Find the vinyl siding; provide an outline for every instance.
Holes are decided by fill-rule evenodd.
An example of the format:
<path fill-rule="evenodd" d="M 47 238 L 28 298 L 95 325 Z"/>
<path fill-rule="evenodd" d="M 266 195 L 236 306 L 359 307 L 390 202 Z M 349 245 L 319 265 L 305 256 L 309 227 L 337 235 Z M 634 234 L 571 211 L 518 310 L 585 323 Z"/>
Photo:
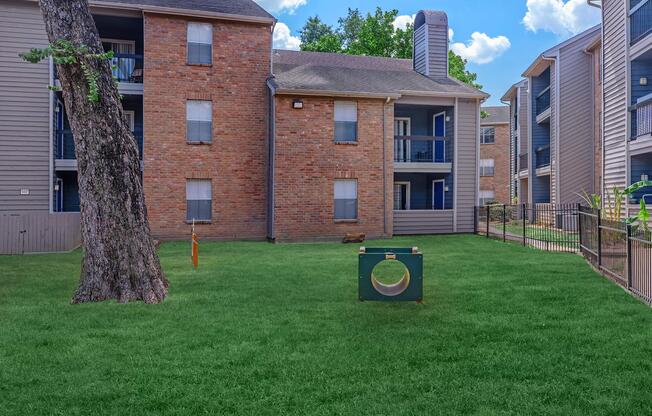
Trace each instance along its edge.
<path fill-rule="evenodd" d="M 414 31 L 414 70 L 422 74 L 427 74 L 427 58 L 426 56 L 427 52 L 426 47 L 427 25 L 423 25 Z"/>
<path fill-rule="evenodd" d="M 394 211 L 393 217 L 394 231 L 394 235 L 425 234 L 440 234 L 453 232 L 453 211 Z"/>
<path fill-rule="evenodd" d="M 446 79 L 448 75 L 448 60 L 447 56 L 448 46 L 448 27 L 445 25 L 430 25 L 427 32 L 428 36 L 429 73 L 430 78 Z"/>
<path fill-rule="evenodd" d="M 559 179 L 559 186 L 557 203 L 570 203 L 581 202 L 581 197 L 577 194 L 585 191 L 590 194 L 594 192 L 594 117 L 592 56 L 583 51 L 593 39 L 594 32 L 576 41 L 561 49 L 559 65 L 560 70 L 559 125 L 559 153 L 558 157 Z"/>
<path fill-rule="evenodd" d="M 474 100 L 460 99 L 458 103 L 457 114 L 458 125 L 456 142 L 457 146 L 457 164 L 456 169 L 457 193 L 455 197 L 456 201 L 457 221 L 457 232 L 474 232 L 474 209 L 477 199 L 478 180 L 477 173 L 478 145 L 479 141 L 478 130 L 479 103 Z"/>
<path fill-rule="evenodd" d="M 558 171 L 555 167 L 557 166 L 558 141 L 559 139 L 558 135 L 559 121 L 556 116 L 560 113 L 558 99 L 557 95 L 559 94 L 558 87 L 559 77 L 558 70 L 559 72 L 558 62 L 556 61 L 551 63 L 550 68 L 550 106 L 551 114 L 549 126 L 549 135 L 550 157 L 551 170 L 549 179 L 548 190 L 548 200 L 552 203 L 559 203 L 557 188 Z"/>
<path fill-rule="evenodd" d="M 603 121 L 604 164 L 603 171 L 603 195 L 610 194 L 610 190 L 615 186 L 622 188 L 626 185 L 627 110 L 627 45 L 626 24 L 627 20 L 626 1 L 620 0 L 604 0 L 602 4 L 603 24 L 603 100 L 604 104 Z"/>
<path fill-rule="evenodd" d="M 40 12 L 36 3 L 26 2 L 5 1 L 0 4 L 0 87 L 1 92 L 0 97 L 0 213 L 49 211 L 49 185 L 51 180 L 49 148 L 50 144 L 49 123 L 49 67 L 47 61 L 37 64 L 26 63 L 17 55 L 35 47 L 45 47 L 48 43 Z M 29 195 L 20 196 L 20 189 L 29 189 Z"/>
<path fill-rule="evenodd" d="M 520 153 L 523 154 L 528 152 L 529 135 L 528 126 L 528 108 L 527 104 L 528 100 L 528 83 L 526 82 L 524 87 L 519 88 L 519 129 L 519 139 Z"/>

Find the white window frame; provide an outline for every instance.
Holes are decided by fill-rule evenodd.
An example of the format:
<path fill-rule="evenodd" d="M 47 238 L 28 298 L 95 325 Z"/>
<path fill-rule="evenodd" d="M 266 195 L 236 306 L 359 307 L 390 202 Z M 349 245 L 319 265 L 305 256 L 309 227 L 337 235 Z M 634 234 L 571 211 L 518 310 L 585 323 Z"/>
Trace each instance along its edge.
<path fill-rule="evenodd" d="M 345 100 L 339 100 L 335 99 L 333 103 L 333 112 L 334 140 L 337 143 L 357 143 L 359 140 L 359 107 L 357 101 Z M 351 105 L 355 106 L 355 117 L 356 129 L 355 140 L 351 141 L 343 140 L 339 140 L 335 135 L 335 126 L 337 122 L 353 122 L 349 120 L 338 120 L 337 117 L 336 107 L 338 104 L 347 105 Z"/>
<path fill-rule="evenodd" d="M 133 110 L 125 110 L 123 111 L 125 115 L 126 117 L 127 115 L 127 120 L 129 125 L 130 131 L 133 133 L 135 129 L 135 111 Z"/>
<path fill-rule="evenodd" d="M 188 21 L 186 27 L 186 64 L 191 65 L 213 65 L 213 54 L 214 52 L 213 47 L 213 43 L 214 29 L 213 24 L 206 22 L 192 21 Z M 189 29 L 191 25 L 205 25 L 211 27 L 210 45 L 211 49 L 210 54 L 211 59 L 210 64 L 196 63 L 188 63 L 189 53 L 189 43 L 191 43 L 188 35 Z M 201 42 L 191 42 L 194 43 L 199 43 Z M 202 44 L 206 45 L 206 43 L 202 43 Z"/>
<path fill-rule="evenodd" d="M 445 194 L 446 192 L 445 179 L 436 179 L 432 181 L 432 191 L 431 189 L 432 197 L 432 210 L 436 210 L 438 211 L 447 209 L 445 207 Z M 442 189 L 442 208 L 440 209 L 436 209 L 435 206 L 435 183 L 437 183 L 440 182 L 443 184 Z"/>
<path fill-rule="evenodd" d="M 186 205 L 186 221 L 193 221 L 201 223 L 202 222 L 211 222 L 213 218 L 213 198 L 212 200 L 213 194 L 213 182 L 211 179 L 195 178 L 186 178 L 186 203 L 189 201 L 204 201 L 208 200 L 211 201 L 211 205 L 210 218 L 206 219 L 188 219 L 187 204 Z M 208 183 L 209 187 L 210 195 L 210 199 L 188 199 L 188 188 L 190 182 L 199 182 Z"/>
<path fill-rule="evenodd" d="M 359 195 L 358 180 L 356 179 L 338 178 L 333 180 L 333 217 L 335 221 L 358 221 L 359 217 Z M 355 184 L 355 193 L 356 207 L 355 218 L 337 218 L 336 213 L 335 201 L 343 198 L 336 198 L 335 192 L 336 184 L 339 182 L 351 182 Z"/>
<path fill-rule="evenodd" d="M 213 121 L 213 113 L 214 109 L 212 100 L 188 99 L 186 101 L 186 129 L 189 121 L 197 121 L 204 122 L 208 121 L 211 123 L 210 140 L 189 140 L 186 132 L 186 141 L 193 144 L 198 143 L 202 144 L 203 143 L 213 143 L 213 130 L 214 126 Z M 195 102 L 210 103 L 210 120 L 193 119 L 189 118 L 190 115 L 189 108 L 191 102 Z"/>
<path fill-rule="evenodd" d="M 446 135 L 446 112 L 444 111 L 433 115 L 432 126 L 433 133 L 432 136 L 435 137 L 445 137 Z M 444 130 L 444 135 L 442 136 L 436 136 L 436 118 L 440 116 L 444 116 L 444 122 L 443 126 Z"/>
<path fill-rule="evenodd" d="M 491 200 L 493 203 L 495 200 L 495 191 L 491 190 L 480 190 L 479 193 L 478 197 L 479 201 L 478 201 L 480 206 L 485 206 L 487 200 Z M 484 193 L 491 193 L 491 197 L 483 196 L 481 195 Z"/>
<path fill-rule="evenodd" d="M 480 144 L 487 145 L 491 145 L 495 144 L 496 129 L 495 126 L 481 126 L 480 137 Z M 490 143 L 486 143 L 485 140 L 485 129 L 492 129 L 494 133 L 493 132 L 494 141 Z"/>
<path fill-rule="evenodd" d="M 397 149 L 402 150 L 401 147 L 404 147 L 406 157 L 407 161 L 411 161 L 411 140 L 407 139 L 404 139 L 396 141 L 395 146 L 396 144 L 395 153 Z M 394 119 L 395 121 L 394 128 L 396 128 L 396 121 L 406 121 L 406 134 L 403 136 L 396 136 L 399 137 L 411 136 L 411 117 L 395 117 Z"/>
<path fill-rule="evenodd" d="M 479 165 L 480 177 L 494 177 L 495 175 L 495 159 L 491 158 L 487 159 L 480 159 Z M 492 171 L 492 175 L 487 175 L 485 171 L 487 168 L 491 167 Z M 491 166 L 487 166 L 483 166 L 483 162 L 488 162 L 491 161 Z"/>
<path fill-rule="evenodd" d="M 394 182 L 394 185 L 406 185 L 406 206 L 405 210 L 400 210 L 393 209 L 396 211 L 406 211 L 410 210 L 411 187 L 411 182 L 409 181 L 398 181 Z"/>

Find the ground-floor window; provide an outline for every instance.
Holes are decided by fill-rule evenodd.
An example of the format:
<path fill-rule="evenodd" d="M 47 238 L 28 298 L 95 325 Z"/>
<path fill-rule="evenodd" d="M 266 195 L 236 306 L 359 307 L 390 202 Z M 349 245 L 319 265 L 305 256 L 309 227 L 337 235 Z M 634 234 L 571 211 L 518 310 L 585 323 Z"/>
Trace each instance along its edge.
<path fill-rule="evenodd" d="M 334 218 L 337 220 L 348 220 L 357 219 L 357 208 L 358 203 L 357 196 L 357 180 L 353 179 L 354 180 L 334 180 Z"/>
<path fill-rule="evenodd" d="M 394 182 L 394 210 L 410 210 L 410 182 Z"/>
<path fill-rule="evenodd" d="M 490 203 L 494 202 L 494 191 L 486 190 L 481 190 L 479 193 L 479 204 L 480 206 L 484 206 Z"/>
<path fill-rule="evenodd" d="M 186 185 L 187 213 L 187 221 L 210 221 L 212 218 L 212 188 L 210 179 L 188 179 Z"/>

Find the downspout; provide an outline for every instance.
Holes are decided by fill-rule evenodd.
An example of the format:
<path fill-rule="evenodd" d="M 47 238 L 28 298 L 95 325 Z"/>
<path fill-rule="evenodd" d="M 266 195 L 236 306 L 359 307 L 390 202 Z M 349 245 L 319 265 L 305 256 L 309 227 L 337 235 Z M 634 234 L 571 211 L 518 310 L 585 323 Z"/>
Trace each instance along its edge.
<path fill-rule="evenodd" d="M 514 195 L 513 182 L 513 167 L 512 165 L 516 159 L 512 157 L 514 148 L 513 147 L 513 141 L 514 141 L 512 124 L 513 120 L 512 108 L 511 101 L 507 102 L 501 98 L 500 102 L 505 105 L 509 106 L 509 122 L 508 126 L 509 130 L 509 160 L 510 158 L 509 167 L 508 177 L 509 191 L 509 203 L 511 204 Z M 516 89 L 517 93 L 518 93 L 518 88 Z"/>
<path fill-rule="evenodd" d="M 54 212 L 53 204 L 54 204 L 53 186 L 54 176 L 54 151 L 53 147 L 54 133 L 54 92 L 49 88 L 48 95 L 49 119 L 48 127 L 49 137 L 48 143 L 49 143 L 48 149 L 49 153 L 48 165 L 49 173 L 49 183 L 48 194 L 49 198 L 48 205 L 49 214 Z M 54 85 L 54 65 L 52 57 L 49 57 L 48 61 L 49 81 L 49 85 Z"/>
<path fill-rule="evenodd" d="M 271 241 L 275 241 L 275 183 L 274 179 L 275 175 L 275 110 L 276 106 L 275 99 L 275 91 L 269 79 L 267 83 L 269 94 L 269 101 L 268 144 L 268 175 L 267 182 L 268 186 L 267 193 L 267 220 L 268 224 L 267 227 L 268 239 Z"/>
<path fill-rule="evenodd" d="M 391 97 L 387 97 L 385 103 L 383 103 L 383 224 L 384 236 L 388 237 L 387 216 L 387 163 L 386 148 L 387 142 L 386 111 L 386 107 L 391 101 Z"/>
<path fill-rule="evenodd" d="M 532 205 L 533 201 L 533 196 L 534 182 L 532 172 L 532 161 L 533 157 L 532 152 L 532 126 L 535 121 L 533 119 L 533 105 L 532 101 L 533 97 L 532 90 L 532 76 L 528 76 L 527 101 L 527 119 L 528 141 L 527 145 L 528 155 L 527 159 L 528 165 L 528 170 L 527 168 L 528 176 L 527 175 L 528 183 L 528 198 L 527 203 Z"/>
<path fill-rule="evenodd" d="M 453 118 L 454 125 L 453 134 L 454 134 L 453 141 L 453 150 L 454 148 L 453 162 L 453 232 L 457 234 L 457 209 L 458 189 L 457 185 L 459 180 L 458 175 L 458 149 L 459 145 L 458 128 L 459 99 L 459 98 L 456 97 L 454 101 Z M 478 168 L 477 163 L 476 165 L 476 171 Z M 479 176 L 479 171 L 477 173 Z"/>

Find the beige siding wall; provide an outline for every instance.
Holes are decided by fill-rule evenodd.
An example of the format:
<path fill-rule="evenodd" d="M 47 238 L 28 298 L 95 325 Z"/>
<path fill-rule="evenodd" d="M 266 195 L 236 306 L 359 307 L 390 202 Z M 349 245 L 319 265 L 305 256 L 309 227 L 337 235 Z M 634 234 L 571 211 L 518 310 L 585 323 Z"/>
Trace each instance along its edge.
<path fill-rule="evenodd" d="M 26 63 L 17 55 L 35 47 L 45 47 L 48 43 L 40 12 L 36 2 L 2 1 L 0 5 L 0 92 L 0 164 L 0 212 L 48 212 L 50 203 L 49 190 L 51 180 L 50 163 L 49 102 L 49 66 L 47 61 L 37 64 Z M 29 195 L 21 195 L 21 189 L 28 190 Z"/>
<path fill-rule="evenodd" d="M 616 186 L 622 188 L 626 185 L 627 171 L 626 149 L 627 143 L 627 33 L 626 25 L 627 19 L 626 0 L 604 0 L 602 4 L 603 24 L 603 99 L 604 103 L 603 122 L 603 150 L 604 154 L 603 173 L 603 193 L 605 202 L 612 187 Z"/>
<path fill-rule="evenodd" d="M 558 159 L 558 139 L 557 134 L 559 126 L 559 122 L 557 116 L 559 113 L 559 105 L 557 101 L 557 97 L 559 93 L 558 88 L 558 73 L 559 69 L 557 61 L 551 63 L 550 68 L 550 108 L 551 112 L 550 123 L 550 161 L 551 165 L 550 180 L 550 203 L 559 203 L 558 188 L 557 184 L 558 174 L 557 169 L 553 168 L 556 166 Z"/>
<path fill-rule="evenodd" d="M 457 232 L 474 232 L 474 207 L 477 201 L 478 179 L 477 163 L 478 165 L 479 139 L 478 120 L 480 107 L 478 100 L 460 99 L 457 108 L 457 134 L 456 141 L 457 161 L 455 169 L 456 173 L 455 177 L 456 185 L 455 206 L 457 218 Z"/>
<path fill-rule="evenodd" d="M 79 246 L 81 241 L 80 232 L 80 213 L 29 213 L 27 214 L 0 214 L 0 255 L 69 251 Z"/>
<path fill-rule="evenodd" d="M 558 203 L 570 203 L 581 202 L 581 197 L 577 194 L 583 192 L 592 193 L 594 181 L 594 117 L 592 56 L 583 52 L 595 36 L 595 31 L 577 41 L 561 49 L 559 64 L 560 71 L 559 86 L 559 147 L 558 162 L 559 170 L 558 185 Z"/>
<path fill-rule="evenodd" d="M 444 234 L 453 232 L 453 211 L 449 210 L 444 211 L 438 210 L 422 211 L 394 211 L 393 216 L 393 229 L 394 235 L 427 234 Z"/>
<path fill-rule="evenodd" d="M 528 115 L 528 83 L 526 82 L 524 87 L 520 87 L 518 90 L 519 98 L 519 142 L 520 150 L 521 154 L 528 152 L 528 142 L 529 138 L 528 123 L 529 118 Z"/>

